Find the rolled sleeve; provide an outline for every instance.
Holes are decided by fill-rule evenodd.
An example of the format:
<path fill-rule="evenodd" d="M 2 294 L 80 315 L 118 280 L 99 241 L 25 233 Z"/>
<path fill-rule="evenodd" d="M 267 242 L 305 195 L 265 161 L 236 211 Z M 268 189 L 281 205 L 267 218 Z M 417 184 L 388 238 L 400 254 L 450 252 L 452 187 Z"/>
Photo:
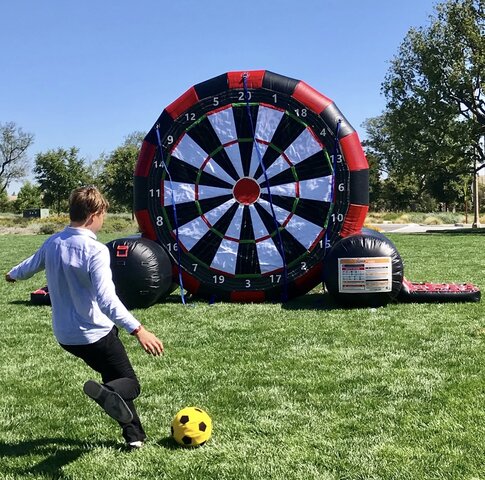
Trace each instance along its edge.
<path fill-rule="evenodd" d="M 12 278 L 16 280 L 22 280 L 27 279 L 31 277 L 40 271 L 44 270 L 45 266 L 45 259 L 44 250 L 42 246 L 38 251 L 28 258 L 23 261 L 19 264 L 11 269 L 8 274 Z"/>

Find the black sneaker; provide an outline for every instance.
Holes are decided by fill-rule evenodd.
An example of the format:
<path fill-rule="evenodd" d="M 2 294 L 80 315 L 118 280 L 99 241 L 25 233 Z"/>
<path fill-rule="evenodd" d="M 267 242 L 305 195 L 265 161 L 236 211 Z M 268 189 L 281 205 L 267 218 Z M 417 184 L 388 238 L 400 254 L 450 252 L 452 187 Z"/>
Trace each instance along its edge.
<path fill-rule="evenodd" d="M 121 396 L 117 393 L 109 389 L 103 385 L 93 380 L 88 380 L 84 385 L 83 389 L 85 394 L 91 398 L 99 404 L 109 416 L 121 423 L 125 424 L 131 422 L 133 418 L 133 415 L 130 409 Z"/>

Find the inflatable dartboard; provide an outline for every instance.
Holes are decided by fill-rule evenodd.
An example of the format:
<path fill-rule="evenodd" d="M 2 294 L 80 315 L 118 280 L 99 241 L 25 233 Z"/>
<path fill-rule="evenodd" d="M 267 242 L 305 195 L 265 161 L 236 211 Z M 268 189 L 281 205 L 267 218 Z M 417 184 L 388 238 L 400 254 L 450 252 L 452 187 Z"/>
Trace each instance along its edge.
<path fill-rule="evenodd" d="M 325 251 L 341 238 L 361 230 L 368 208 L 368 165 L 357 134 L 333 102 L 304 82 L 263 70 L 244 72 L 229 72 L 193 86 L 164 110 L 144 140 L 135 171 L 135 212 L 143 235 L 162 244 L 172 257 L 175 274 L 180 267 L 185 288 L 192 294 L 218 299 L 254 302 L 287 298 L 305 293 L 321 282 L 321 272 Z"/>

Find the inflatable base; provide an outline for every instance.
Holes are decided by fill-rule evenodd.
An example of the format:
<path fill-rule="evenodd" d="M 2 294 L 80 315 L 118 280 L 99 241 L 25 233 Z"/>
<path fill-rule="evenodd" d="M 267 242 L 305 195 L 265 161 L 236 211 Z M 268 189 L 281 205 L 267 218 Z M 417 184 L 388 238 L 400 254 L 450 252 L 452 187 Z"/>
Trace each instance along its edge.
<path fill-rule="evenodd" d="M 48 287 L 47 286 L 38 289 L 30 294 L 30 300 L 32 304 L 39 305 L 51 305 L 50 294 L 49 296 Z"/>
<path fill-rule="evenodd" d="M 481 293 L 478 287 L 469 283 L 460 284 L 450 283 L 437 283 L 421 282 L 423 283 L 411 282 L 404 278 L 402 287 L 397 298 L 397 302 L 412 303 L 445 302 L 479 302 L 481 298 Z"/>

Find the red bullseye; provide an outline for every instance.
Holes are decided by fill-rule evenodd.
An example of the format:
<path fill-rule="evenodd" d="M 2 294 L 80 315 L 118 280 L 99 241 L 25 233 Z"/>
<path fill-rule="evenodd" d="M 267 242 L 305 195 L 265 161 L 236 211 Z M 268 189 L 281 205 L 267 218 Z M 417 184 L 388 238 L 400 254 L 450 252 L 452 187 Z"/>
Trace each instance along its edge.
<path fill-rule="evenodd" d="M 233 188 L 233 194 L 235 199 L 241 204 L 246 205 L 250 205 L 256 202 L 260 195 L 260 187 L 256 181 L 252 178 L 248 177 L 244 177 L 239 179 L 236 183 Z"/>

